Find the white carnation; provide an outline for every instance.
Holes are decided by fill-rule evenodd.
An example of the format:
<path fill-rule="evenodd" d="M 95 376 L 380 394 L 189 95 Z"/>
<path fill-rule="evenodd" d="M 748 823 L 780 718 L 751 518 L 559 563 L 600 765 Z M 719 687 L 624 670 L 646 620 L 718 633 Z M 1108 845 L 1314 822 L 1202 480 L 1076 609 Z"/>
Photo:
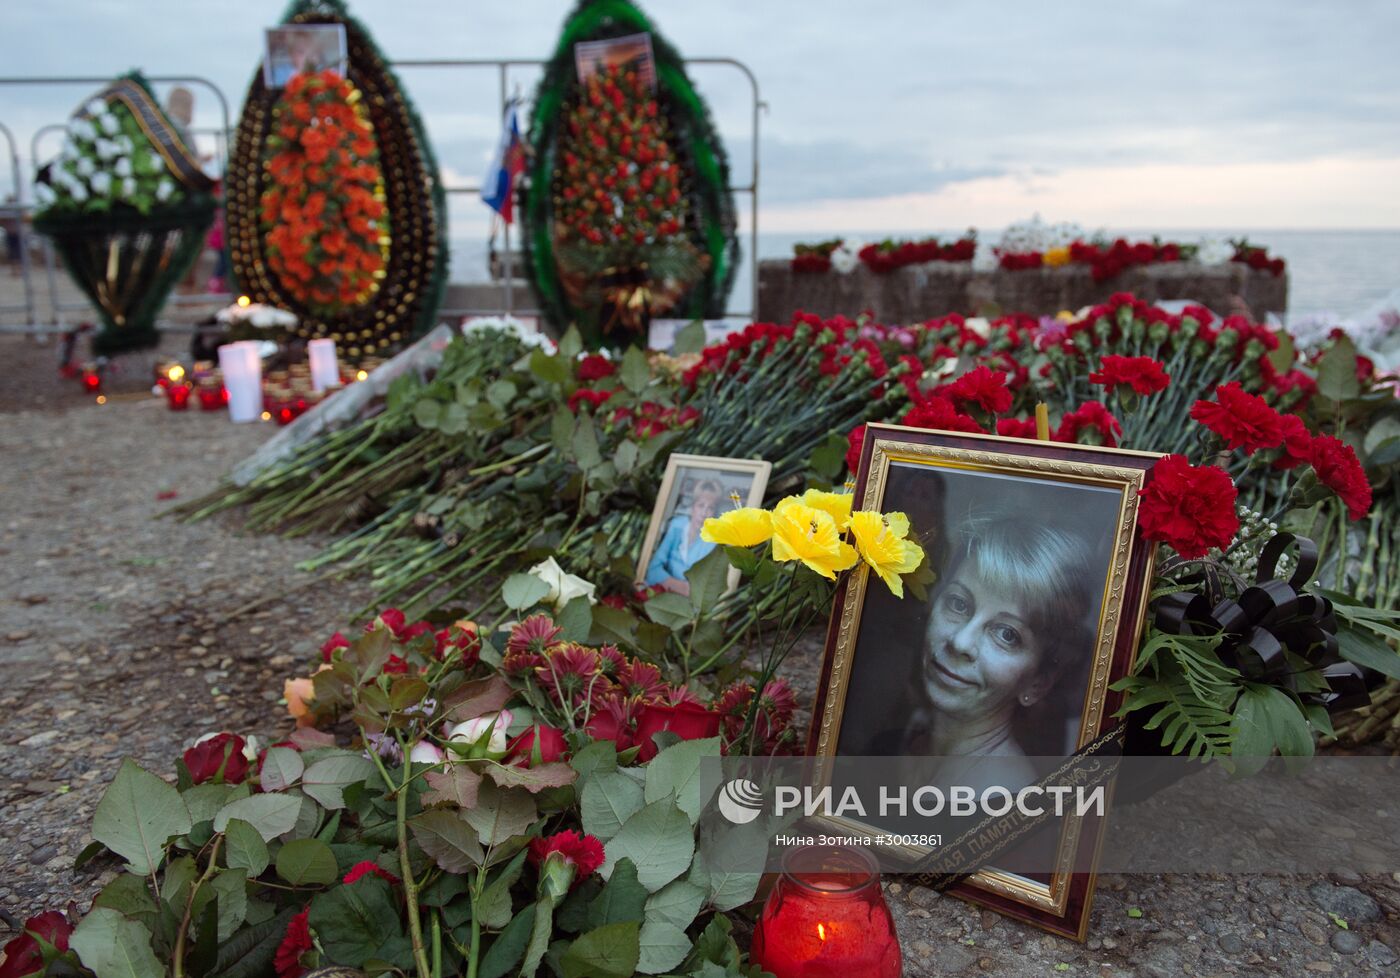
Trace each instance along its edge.
<path fill-rule="evenodd" d="M 120 122 L 113 113 L 105 112 L 97 117 L 101 130 L 109 136 L 114 136 L 121 131 Z"/>
<path fill-rule="evenodd" d="M 158 171 L 163 170 L 164 168 L 164 160 L 158 152 L 152 151 L 149 155 L 149 164 Z"/>
<path fill-rule="evenodd" d="M 68 123 L 68 132 L 74 139 L 83 142 L 91 142 L 96 139 L 96 131 L 89 120 L 75 118 Z"/>
<path fill-rule="evenodd" d="M 115 137 L 114 141 L 124 154 L 131 154 L 134 149 L 134 143 L 130 136 L 123 134 Z"/>
<path fill-rule="evenodd" d="M 1203 265 L 1214 266 L 1224 264 L 1233 258 L 1235 251 L 1234 247 L 1227 242 L 1219 239 L 1205 238 L 1197 245 L 1196 260 Z"/>
<path fill-rule="evenodd" d="M 845 275 L 853 271 L 859 263 L 859 252 L 863 246 L 860 241 L 845 240 L 831 252 L 830 257 L 832 268 L 841 274 Z"/>
<path fill-rule="evenodd" d="M 78 175 L 84 178 L 89 178 L 93 176 L 96 171 L 96 166 L 94 162 L 90 157 L 82 156 L 77 159 L 73 165 L 75 170 Z"/>
<path fill-rule="evenodd" d="M 90 183 L 92 189 L 96 194 L 106 196 L 112 188 L 112 178 L 111 174 L 105 171 L 95 173 L 91 178 Z"/>
<path fill-rule="evenodd" d="M 128 178 L 133 175 L 133 169 L 131 160 L 127 157 L 121 157 L 116 162 L 114 166 L 114 172 L 117 177 Z"/>
<path fill-rule="evenodd" d="M 88 191 L 80 184 L 74 184 L 68 188 L 70 195 L 75 202 L 82 203 L 88 199 Z"/>
<path fill-rule="evenodd" d="M 107 103 L 103 99 L 94 97 L 85 106 L 84 111 L 90 116 L 101 116 L 107 112 Z"/>
<path fill-rule="evenodd" d="M 113 141 L 102 138 L 95 139 L 95 152 L 98 158 L 103 161 L 111 160 L 120 154 L 120 150 Z"/>
<path fill-rule="evenodd" d="M 123 198 L 129 200 L 134 199 L 137 195 L 138 187 L 137 182 L 134 178 L 127 176 L 121 182 L 121 193 Z"/>
<path fill-rule="evenodd" d="M 983 272 L 994 271 L 998 266 L 999 260 L 994 248 L 989 242 L 979 240 L 971 263 L 974 271 Z"/>
<path fill-rule="evenodd" d="M 162 178 L 157 185 L 155 191 L 155 196 L 158 201 L 165 201 L 171 197 L 175 189 L 173 184 L 168 178 Z"/>

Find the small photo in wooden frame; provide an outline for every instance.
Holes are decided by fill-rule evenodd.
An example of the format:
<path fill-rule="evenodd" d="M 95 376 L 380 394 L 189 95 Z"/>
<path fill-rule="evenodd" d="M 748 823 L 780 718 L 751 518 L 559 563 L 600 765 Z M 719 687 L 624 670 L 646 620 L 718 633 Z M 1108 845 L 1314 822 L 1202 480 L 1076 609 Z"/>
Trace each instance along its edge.
<path fill-rule="evenodd" d="M 1136 537 L 1138 494 L 1157 454 L 874 424 L 868 426 L 855 490 L 857 509 L 905 512 L 935 576 L 926 601 L 894 598 L 885 587 L 870 587 L 863 565 L 843 582 L 832 613 L 808 750 L 818 757 L 987 758 L 1003 774 L 1025 767 L 1023 785 L 1036 781 L 1035 764 L 1071 755 L 1111 728 L 1122 696 L 1108 687 L 1130 673 L 1149 596 L 1154 547 Z M 1057 836 L 1047 833 L 1044 863 L 1054 871 L 1018 874 L 985 867 L 950 892 L 1063 936 L 1085 939 L 1104 819 L 1085 816 L 1064 820 Z M 911 864 L 930 851 L 913 849 L 899 856 Z M 875 836 L 882 828 L 858 826 Z"/>
<path fill-rule="evenodd" d="M 688 595 L 685 572 L 714 549 L 715 545 L 701 540 L 699 535 L 705 519 L 719 516 L 733 508 L 761 506 L 772 466 L 768 461 L 680 454 L 672 454 L 669 458 L 642 548 L 635 575 L 638 586 L 658 587 Z M 731 589 L 739 583 L 739 572 L 731 569 L 729 583 Z"/>

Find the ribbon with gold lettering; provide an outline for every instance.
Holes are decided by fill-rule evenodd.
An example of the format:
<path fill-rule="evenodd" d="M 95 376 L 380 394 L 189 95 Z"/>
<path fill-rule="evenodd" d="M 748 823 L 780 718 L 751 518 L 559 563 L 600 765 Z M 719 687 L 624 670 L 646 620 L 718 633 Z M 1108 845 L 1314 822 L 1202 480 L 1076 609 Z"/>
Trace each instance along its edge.
<path fill-rule="evenodd" d="M 131 78 L 122 78 L 115 81 L 96 96 L 106 102 L 119 101 L 129 108 L 138 124 L 175 177 L 189 190 L 209 192 L 215 183 L 204 171 L 183 138 L 146 88 Z M 84 109 L 78 113 L 78 118 L 89 118 L 89 113 Z"/>

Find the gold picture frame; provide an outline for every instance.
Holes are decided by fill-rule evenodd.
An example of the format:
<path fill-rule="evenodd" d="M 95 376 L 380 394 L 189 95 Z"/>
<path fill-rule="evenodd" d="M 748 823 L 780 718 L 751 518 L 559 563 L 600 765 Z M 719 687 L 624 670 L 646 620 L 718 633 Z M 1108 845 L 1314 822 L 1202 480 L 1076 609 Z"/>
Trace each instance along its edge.
<path fill-rule="evenodd" d="M 659 584 L 649 566 L 657 555 L 658 542 L 665 542 L 668 525 L 677 518 L 680 504 L 695 487 L 692 480 L 705 479 L 719 483 L 719 504 L 711 515 L 716 516 L 730 508 L 761 506 L 772 468 L 769 461 L 674 453 L 669 456 L 634 574 L 638 587 Z M 740 579 L 739 570 L 730 568 L 727 591 L 737 587 Z"/>
<path fill-rule="evenodd" d="M 858 509 L 886 511 L 893 472 L 914 480 L 921 471 L 944 473 L 945 478 L 992 477 L 982 494 L 993 495 L 990 487 L 1018 482 L 1020 495 L 1035 492 L 1037 483 L 1053 484 L 1059 491 L 1078 486 L 1101 490 L 1091 504 L 1096 508 L 1116 499 L 1116 511 L 1098 516 L 1108 535 L 1099 548 L 1107 560 L 1077 734 L 1065 730 L 1066 754 L 1087 745 L 1111 727 L 1121 696 L 1109 687 L 1130 672 L 1147 606 L 1155 547 L 1136 538 L 1137 501 L 1148 470 L 1160 456 L 1152 453 L 871 424 L 867 429 L 855 492 Z M 957 895 L 1075 940 L 1084 940 L 1095 881 L 1093 869 L 1102 837 L 1102 819 L 1066 819 L 1047 882 L 986 868 L 951 889 Z M 869 584 L 868 569 L 861 566 L 849 576 L 838 593 L 829 628 L 807 752 L 822 759 L 859 753 L 839 749 L 854 674 L 863 666 L 856 659 Z M 846 819 L 838 822 L 842 831 L 878 834 L 879 829 Z M 881 847 L 896 858 L 911 862 L 928 851 Z"/>

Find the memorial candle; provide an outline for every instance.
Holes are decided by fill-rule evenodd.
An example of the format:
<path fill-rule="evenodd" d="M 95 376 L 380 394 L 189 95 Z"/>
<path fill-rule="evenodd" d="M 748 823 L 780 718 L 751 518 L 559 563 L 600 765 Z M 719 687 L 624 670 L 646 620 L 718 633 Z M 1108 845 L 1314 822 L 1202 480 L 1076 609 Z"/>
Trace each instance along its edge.
<path fill-rule="evenodd" d="M 878 870 L 870 853 L 852 848 L 806 847 L 790 851 L 784 860 L 782 876 L 768 897 L 752 938 L 751 960 L 779 978 L 898 978 L 902 973 L 902 959 L 892 917 L 881 893 Z"/>
<path fill-rule="evenodd" d="M 336 352 L 335 340 L 328 338 L 318 338 L 310 341 L 307 346 L 312 384 L 315 391 L 319 392 L 340 383 L 340 375 Z"/>
<path fill-rule="evenodd" d="M 193 385 L 185 382 L 172 380 L 165 388 L 167 403 L 170 410 L 182 411 L 187 409 Z"/>
<path fill-rule="evenodd" d="M 256 420 L 262 412 L 262 392 L 261 359 L 258 353 L 258 345 L 250 341 L 242 341 L 219 347 L 219 365 L 229 395 L 228 406 L 231 420 L 239 423 Z"/>

